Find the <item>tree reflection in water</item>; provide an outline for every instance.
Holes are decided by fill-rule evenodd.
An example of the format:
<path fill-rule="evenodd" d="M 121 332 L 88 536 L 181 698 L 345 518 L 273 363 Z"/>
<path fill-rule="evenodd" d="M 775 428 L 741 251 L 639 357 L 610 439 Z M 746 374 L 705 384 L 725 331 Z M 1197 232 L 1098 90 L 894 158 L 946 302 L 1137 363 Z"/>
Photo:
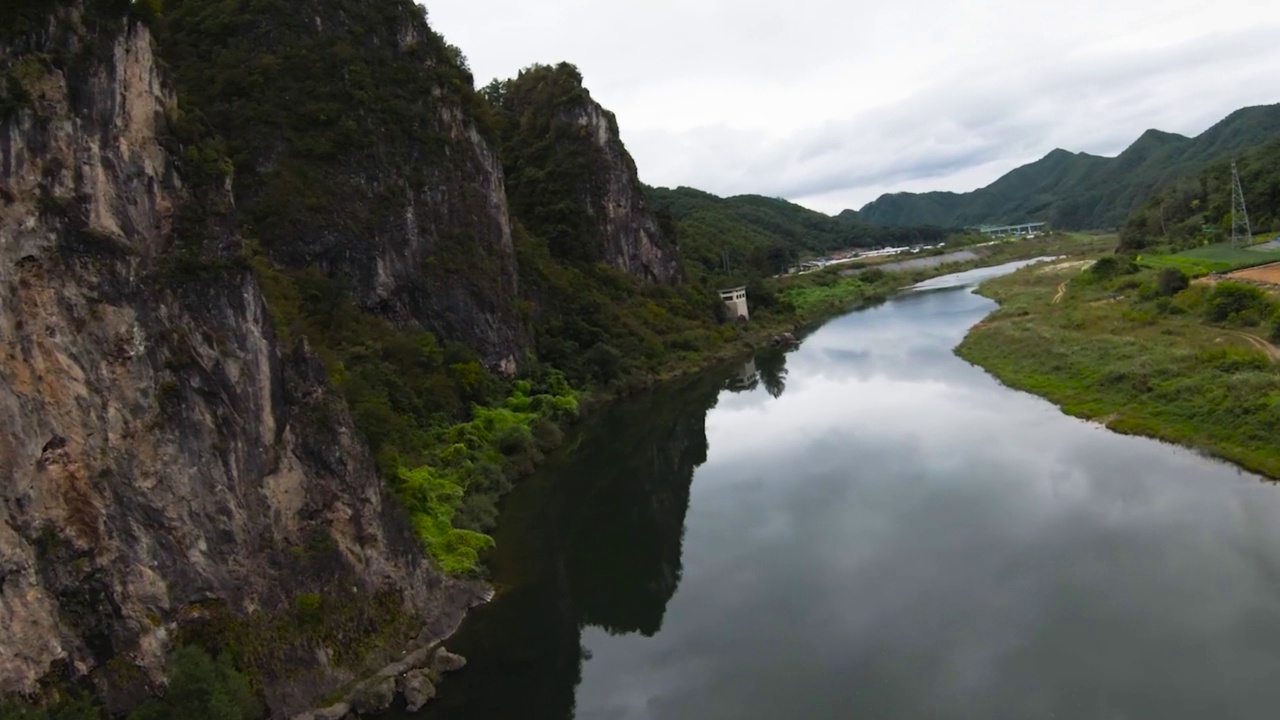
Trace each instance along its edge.
<path fill-rule="evenodd" d="M 763 384 L 769 395 L 776 399 L 785 392 L 787 372 L 786 365 L 786 351 L 782 349 L 768 349 L 761 352 L 745 362 L 725 380 L 724 387 L 731 392 L 742 393 L 753 391 Z"/>
<path fill-rule="evenodd" d="M 782 350 L 771 350 L 763 352 L 756 356 L 755 363 L 758 370 L 761 382 L 765 387 L 770 396 L 777 399 L 785 392 L 787 375 L 786 360 L 786 352 Z"/>
<path fill-rule="evenodd" d="M 541 472 L 519 485 L 505 501 L 497 537 L 497 548 L 488 562 L 498 594 L 493 603 L 475 610 L 449 648 L 468 657 L 469 666 L 443 683 L 440 697 L 413 717 L 422 719 L 523 718 L 562 720 L 571 719 L 585 652 L 581 645 L 581 628 L 594 625 L 614 634 L 637 633 L 650 636 L 659 632 L 667 605 L 680 582 L 683 533 L 694 469 L 707 459 L 705 420 L 725 382 L 716 374 L 620 403 L 587 420 L 585 426 Z M 761 378 L 780 395 L 785 369 L 776 361 Z"/>

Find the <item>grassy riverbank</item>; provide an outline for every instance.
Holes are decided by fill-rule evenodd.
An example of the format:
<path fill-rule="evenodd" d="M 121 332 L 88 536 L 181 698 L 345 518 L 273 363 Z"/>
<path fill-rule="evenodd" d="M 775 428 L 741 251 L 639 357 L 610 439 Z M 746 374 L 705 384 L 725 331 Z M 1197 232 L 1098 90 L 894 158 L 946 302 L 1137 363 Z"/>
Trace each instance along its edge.
<path fill-rule="evenodd" d="M 1280 371 L 1273 358 L 1275 351 L 1268 343 L 1277 315 L 1277 299 L 1264 288 L 1226 281 L 1215 284 L 1206 279 L 1191 284 L 1177 269 L 1141 268 L 1115 256 L 1094 270 L 1086 259 L 1028 268 L 983 284 L 979 292 L 999 302 L 1002 307 L 974 328 L 956 350 L 960 356 L 985 368 L 1007 385 L 1043 396 L 1074 416 L 1096 420 L 1119 432 L 1149 436 L 1197 448 L 1272 477 L 1280 477 L 1280 445 L 1275 442 L 1275 430 L 1280 427 Z"/>

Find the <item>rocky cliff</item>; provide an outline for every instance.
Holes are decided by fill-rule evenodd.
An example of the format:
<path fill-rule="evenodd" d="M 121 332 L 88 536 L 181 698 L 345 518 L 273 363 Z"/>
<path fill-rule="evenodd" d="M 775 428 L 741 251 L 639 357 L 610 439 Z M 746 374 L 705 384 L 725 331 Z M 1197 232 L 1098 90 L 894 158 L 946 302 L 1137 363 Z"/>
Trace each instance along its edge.
<path fill-rule="evenodd" d="M 422 9 L 409 0 L 309 0 L 303 3 L 269 0 L 247 9 L 235 0 L 174 0 L 167 2 L 161 35 L 161 55 L 171 64 L 183 106 L 225 142 L 236 172 L 235 199 L 239 210 L 274 262 L 286 268 L 316 267 L 348 286 L 357 303 L 402 325 L 423 326 L 441 338 L 476 350 L 487 366 L 509 376 L 524 359 L 527 341 L 518 310 L 517 272 L 501 162 L 490 142 L 462 55 L 428 27 Z"/>
<path fill-rule="evenodd" d="M 635 276 L 652 283 L 672 283 L 680 278 L 679 258 L 673 242 L 666 238 L 647 202 L 634 162 L 621 141 L 616 117 L 593 100 L 585 99 L 580 103 L 563 108 L 558 120 L 576 127 L 589 137 L 598 156 L 594 164 L 604 171 L 585 184 L 583 198 L 595 221 L 595 234 L 603 241 L 605 261 Z"/>
<path fill-rule="evenodd" d="M 512 80 L 486 88 L 491 103 L 498 109 L 504 159 L 514 214 L 530 232 L 548 242 L 556 257 L 570 262 L 606 262 L 648 283 L 676 283 L 681 277 L 679 258 L 674 239 L 665 235 L 649 206 L 634 163 L 621 140 L 615 116 L 591 98 L 577 69 L 568 64 L 531 67 Z"/>
<path fill-rule="evenodd" d="M 194 198 L 184 178 L 192 157 L 164 141 L 175 100 L 159 70 L 149 29 L 93 0 L 66 0 L 54 14 L 0 43 L 0 65 L 6 88 L 0 122 L 0 474 L 0 694 L 29 691 L 51 673 L 91 682 L 115 709 L 129 706 L 160 682 L 164 655 L 190 628 L 230 622 L 247 643 L 264 627 L 275 633 L 256 656 L 269 703 L 277 715 L 308 707 L 366 664 L 399 652 L 414 636 L 439 637 L 454 627 L 478 590 L 433 571 L 390 498 L 341 401 L 329 392 L 326 373 L 302 342 L 282 348 L 254 276 L 241 259 L 241 239 L 209 222 L 199 248 L 205 271 L 195 276 L 179 272 L 176 225 Z M 402 232 L 369 241 L 379 252 L 342 252 L 337 234 L 295 252 L 350 269 L 367 302 L 377 298 L 412 314 L 441 302 L 467 303 L 465 288 L 417 302 L 400 279 L 405 264 L 420 261 L 439 234 L 433 226 L 458 209 L 425 200 L 454 193 L 447 175 L 432 175 L 399 210 Z M 473 186 L 491 190 L 469 212 L 500 256 L 508 240 L 494 158 L 460 121 L 444 121 L 468 139 L 455 149 L 469 164 L 492 168 Z M 503 361 L 518 347 L 516 332 L 478 319 L 473 326 L 492 332 L 486 356 Z M 321 605 L 325 624 L 320 631 L 286 632 L 299 606 Z"/>
<path fill-rule="evenodd" d="M 452 630 L 485 588 L 441 574 L 423 553 L 421 517 L 411 520 L 387 488 L 404 468 L 432 463 L 432 444 L 477 405 L 501 403 L 529 350 L 531 333 L 564 352 L 539 358 L 582 382 L 615 380 L 624 356 L 634 365 L 663 350 L 662 331 L 697 333 L 712 325 L 715 299 L 686 284 L 660 293 L 677 300 L 671 316 L 649 312 L 654 328 L 619 319 L 633 301 L 653 305 L 638 286 L 679 281 L 677 250 L 650 213 L 612 116 L 591 100 L 571 66 L 555 69 L 556 94 L 528 85 L 531 135 L 508 138 L 510 111 L 478 96 L 461 54 L 432 31 L 412 0 L 167 0 L 160 17 L 146 0 L 16 0 L 14 15 L 0 15 L 0 696 L 69 683 L 93 691 L 113 713 L 126 710 L 163 686 L 166 654 L 183 644 L 227 652 L 260 686 L 275 717 L 311 709 L 343 686 L 385 691 L 408 658 L 440 659 L 432 644 Z M 513 215 L 546 234 L 521 246 L 544 297 L 521 305 Z M 427 489 L 418 500 L 456 530 L 494 514 L 490 494 L 468 516 Z M 518 465 L 499 453 L 469 492 L 497 494 Z"/>

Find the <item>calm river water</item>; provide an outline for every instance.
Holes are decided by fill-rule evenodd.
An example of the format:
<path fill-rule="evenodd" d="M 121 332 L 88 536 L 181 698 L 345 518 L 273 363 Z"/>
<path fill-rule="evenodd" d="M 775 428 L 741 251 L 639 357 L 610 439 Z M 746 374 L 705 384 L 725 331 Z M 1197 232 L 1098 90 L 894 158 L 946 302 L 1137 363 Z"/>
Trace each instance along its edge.
<path fill-rule="evenodd" d="M 1224 464 L 1151 440 L 1123 437 L 1065 415 L 1039 398 L 1007 389 L 951 353 L 968 328 L 995 307 L 970 291 L 993 269 L 937 279 L 880 307 L 848 314 L 823 326 L 791 354 L 763 355 L 743 369 L 706 377 L 615 407 L 581 432 L 572 449 L 514 492 L 506 503 L 493 566 L 500 595 L 474 615 L 452 644 L 471 664 L 442 684 L 442 695 L 420 719 L 685 720 L 810 718 L 1069 719 L 1272 718 L 1280 707 L 1280 489 Z"/>

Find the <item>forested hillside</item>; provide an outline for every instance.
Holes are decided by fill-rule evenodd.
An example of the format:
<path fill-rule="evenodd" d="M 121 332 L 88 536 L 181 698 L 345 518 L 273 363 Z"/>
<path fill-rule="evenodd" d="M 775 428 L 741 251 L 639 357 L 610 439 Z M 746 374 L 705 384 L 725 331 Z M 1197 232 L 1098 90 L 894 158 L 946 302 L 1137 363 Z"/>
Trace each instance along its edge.
<path fill-rule="evenodd" d="M 926 223 L 957 226 L 1045 221 L 1060 229 L 1095 229 L 1119 227 L 1139 204 L 1176 179 L 1199 172 L 1212 163 L 1247 151 L 1280 137 L 1280 105 L 1250 107 L 1236 111 L 1195 138 L 1150 129 L 1121 154 L 1113 158 L 1056 150 L 1034 163 L 1013 170 L 985 188 L 966 193 L 935 192 L 919 194 L 901 193 L 884 195 L 859 211 L 865 221 L 899 225 Z"/>
<path fill-rule="evenodd" d="M 1232 194 L 1230 160 L 1220 160 L 1196 174 L 1171 182 L 1131 214 L 1121 233 L 1121 248 L 1133 250 L 1159 245 L 1187 247 L 1229 239 L 1231 228 L 1231 206 Z M 1237 163 L 1249 217 L 1255 235 L 1280 230 L 1280 138 L 1239 156 Z"/>
<path fill-rule="evenodd" d="M 885 227 L 863 223 L 852 210 L 832 217 L 778 198 L 750 195 L 722 198 L 693 188 L 681 187 L 676 189 L 650 188 L 648 192 L 654 205 L 674 219 L 687 272 L 691 277 L 713 279 L 726 275 L 724 264 L 728 259 L 730 276 L 764 277 L 780 272 L 800 257 L 856 247 L 876 247 L 938 242 L 946 237 L 948 231 L 939 227 Z"/>

